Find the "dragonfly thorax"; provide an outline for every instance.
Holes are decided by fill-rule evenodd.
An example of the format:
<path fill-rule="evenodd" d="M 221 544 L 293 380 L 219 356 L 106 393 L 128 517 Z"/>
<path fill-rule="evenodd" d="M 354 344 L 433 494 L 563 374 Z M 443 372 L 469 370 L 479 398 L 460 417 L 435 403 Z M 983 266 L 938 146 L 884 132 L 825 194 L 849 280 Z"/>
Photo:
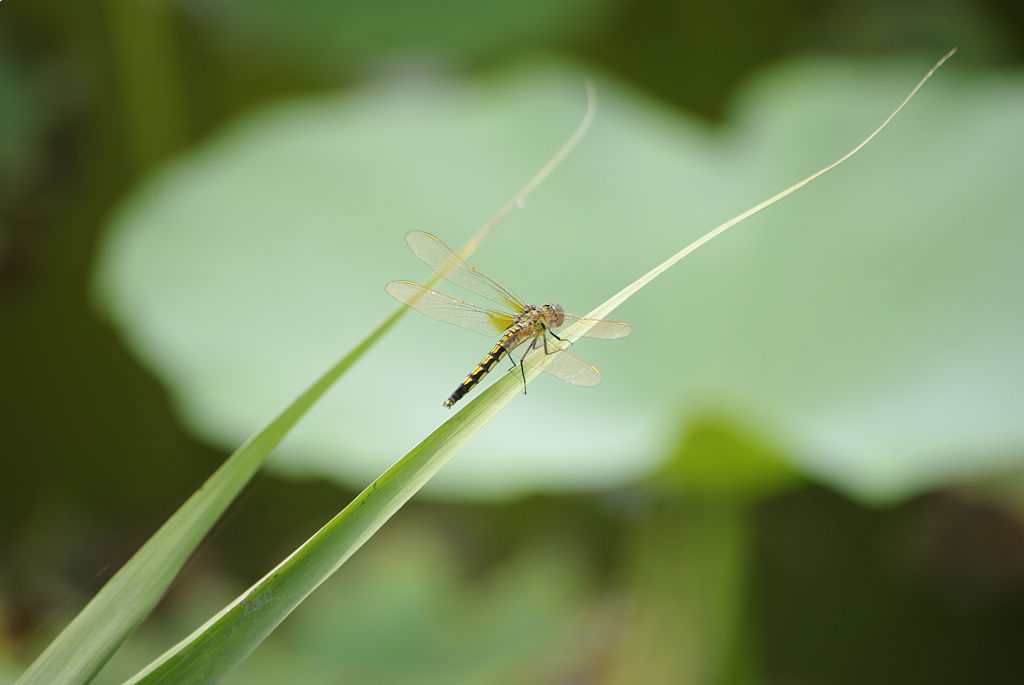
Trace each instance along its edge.
<path fill-rule="evenodd" d="M 518 315 L 516 315 L 505 334 L 507 342 L 512 342 L 513 347 L 522 342 L 544 334 L 546 330 L 559 327 L 564 324 L 565 314 L 561 306 L 549 303 L 541 306 L 525 305 Z"/>
<path fill-rule="evenodd" d="M 526 305 L 516 317 L 510 329 L 522 330 L 528 328 L 535 328 L 541 331 L 548 328 L 557 328 L 563 325 L 565 317 L 563 308 L 559 305 L 549 303 L 541 306 Z"/>

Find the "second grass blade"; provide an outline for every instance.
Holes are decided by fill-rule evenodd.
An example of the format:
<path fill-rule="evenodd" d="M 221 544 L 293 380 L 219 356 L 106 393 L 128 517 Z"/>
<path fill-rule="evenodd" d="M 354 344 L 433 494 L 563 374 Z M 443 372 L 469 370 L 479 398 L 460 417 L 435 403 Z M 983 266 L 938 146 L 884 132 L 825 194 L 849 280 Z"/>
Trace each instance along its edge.
<path fill-rule="evenodd" d="M 141 683 L 216 682 L 232 667 L 246 657 L 290 613 L 318 586 L 332 574 L 428 481 L 461 447 L 523 389 L 520 371 L 516 369 L 507 373 L 432 433 L 362 492 L 341 512 L 260 581 L 131 681 Z M 540 371 L 540 357 L 526 362 L 525 374 L 531 381 Z"/>

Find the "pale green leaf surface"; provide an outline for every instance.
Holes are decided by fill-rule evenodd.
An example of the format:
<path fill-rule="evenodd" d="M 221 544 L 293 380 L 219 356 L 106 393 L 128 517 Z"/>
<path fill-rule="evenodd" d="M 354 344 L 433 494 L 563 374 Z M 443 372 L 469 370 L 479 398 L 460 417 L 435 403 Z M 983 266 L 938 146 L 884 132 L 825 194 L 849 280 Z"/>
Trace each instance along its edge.
<path fill-rule="evenodd" d="M 601 387 L 585 391 L 546 377 L 432 481 L 430 490 L 484 498 L 529 490 L 602 487 L 643 477 L 669 453 L 668 444 L 698 414 L 755 427 L 798 467 L 862 497 L 891 497 L 976 472 L 1016 463 L 1024 445 L 1024 379 L 1023 254 L 1024 164 L 1015 147 L 1024 113 L 1024 78 L 964 73 L 949 64 L 867 150 L 817 183 L 712 243 L 614 313 L 634 326 L 634 336 L 615 342 L 583 341 L 572 349 L 605 373 Z M 518 188 L 579 118 L 582 70 L 541 60 L 470 83 L 427 79 L 372 84 L 343 96 L 291 103 L 252 115 L 155 177 L 126 202 L 112 224 L 98 264 L 99 298 L 139 355 L 166 381 L 188 426 L 216 445 L 233 445 L 302 386 L 393 304 L 382 286 L 392 279 L 425 280 L 425 270 L 400 239 L 409 228 L 428 230 L 457 246 Z M 718 131 L 655 104 L 605 78 L 596 79 L 601 103 L 597 123 L 580 149 L 472 258 L 476 264 L 534 302 L 555 301 L 580 314 L 711 227 L 830 162 L 866 135 L 915 83 L 928 59 L 899 62 L 790 64 L 765 73 L 740 93 L 729 122 Z M 490 341 L 412 314 L 288 437 L 275 466 L 296 473 L 330 474 L 350 483 L 367 481 L 447 415 L 440 403 L 491 345 Z"/>

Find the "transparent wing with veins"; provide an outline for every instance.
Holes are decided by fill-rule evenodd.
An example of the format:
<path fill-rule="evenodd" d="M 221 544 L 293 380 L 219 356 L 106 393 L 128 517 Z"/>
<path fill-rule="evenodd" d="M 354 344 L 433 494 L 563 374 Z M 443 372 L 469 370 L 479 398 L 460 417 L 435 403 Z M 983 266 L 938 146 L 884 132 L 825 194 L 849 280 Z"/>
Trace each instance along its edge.
<path fill-rule="evenodd" d="M 437 273 L 450 282 L 471 292 L 502 305 L 515 313 L 521 312 L 527 305 L 512 291 L 461 258 L 447 245 L 431 234 L 420 231 L 411 231 L 406 236 L 406 240 L 415 255 Z M 617 339 L 629 336 L 632 328 L 624 322 L 596 319 L 587 319 L 566 312 L 563 327 L 579 321 L 591 326 L 582 336 L 600 339 Z M 450 297 L 444 296 L 471 307 L 475 306 Z M 399 300 L 418 308 L 414 305 L 396 296 Z M 429 316 L 440 318 L 433 314 L 423 311 Z"/>
<path fill-rule="evenodd" d="M 591 327 L 581 335 L 584 337 L 609 340 L 624 338 L 632 332 L 631 326 L 624 322 L 601 319 L 591 319 L 564 312 L 564 320 L 562 328 L 578 322 Z"/>
<path fill-rule="evenodd" d="M 567 350 L 563 349 L 552 353 L 554 357 L 544 369 L 544 371 L 574 385 L 585 387 L 595 387 L 601 382 L 601 375 L 599 370 L 588 362 Z"/>
<path fill-rule="evenodd" d="M 420 231 L 410 231 L 406 236 L 407 243 L 417 257 L 446 280 L 468 291 L 502 305 L 514 312 L 520 312 L 526 307 L 526 303 L 504 286 L 469 264 L 455 253 L 450 247 L 431 234 Z"/>
<path fill-rule="evenodd" d="M 394 281 L 387 284 L 386 291 L 397 300 L 436 320 L 455 325 L 480 334 L 492 337 L 505 331 L 513 321 L 514 315 L 487 307 L 469 303 L 419 284 L 407 281 Z"/>

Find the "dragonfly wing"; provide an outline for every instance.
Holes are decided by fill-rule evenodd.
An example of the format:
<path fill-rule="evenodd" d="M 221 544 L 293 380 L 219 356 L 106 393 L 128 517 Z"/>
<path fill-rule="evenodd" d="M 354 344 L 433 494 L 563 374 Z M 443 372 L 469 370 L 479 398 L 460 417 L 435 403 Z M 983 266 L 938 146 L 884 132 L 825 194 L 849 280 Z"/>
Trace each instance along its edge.
<path fill-rule="evenodd" d="M 394 281 L 387 284 L 386 291 L 397 300 L 436 320 L 462 327 L 468 330 L 492 337 L 497 333 L 503 332 L 513 321 L 512 315 L 493 309 L 469 303 L 419 284 L 407 281 Z"/>
<path fill-rule="evenodd" d="M 432 269 L 448 281 L 473 293 L 503 305 L 514 311 L 519 312 L 526 306 L 524 302 L 504 286 L 466 262 L 444 243 L 431 234 L 420 231 L 410 231 L 406 236 L 406 240 L 415 255 Z"/>
<path fill-rule="evenodd" d="M 563 327 L 577 322 L 581 322 L 590 327 L 581 335 L 585 337 L 610 340 L 627 337 L 633 331 L 629 324 L 618 321 L 599 319 L 590 319 L 576 316 L 565 312 Z"/>
<path fill-rule="evenodd" d="M 543 370 L 548 373 L 575 385 L 585 387 L 595 387 L 601 382 L 601 375 L 599 370 L 588 362 L 564 349 L 554 353 L 554 358 Z"/>

